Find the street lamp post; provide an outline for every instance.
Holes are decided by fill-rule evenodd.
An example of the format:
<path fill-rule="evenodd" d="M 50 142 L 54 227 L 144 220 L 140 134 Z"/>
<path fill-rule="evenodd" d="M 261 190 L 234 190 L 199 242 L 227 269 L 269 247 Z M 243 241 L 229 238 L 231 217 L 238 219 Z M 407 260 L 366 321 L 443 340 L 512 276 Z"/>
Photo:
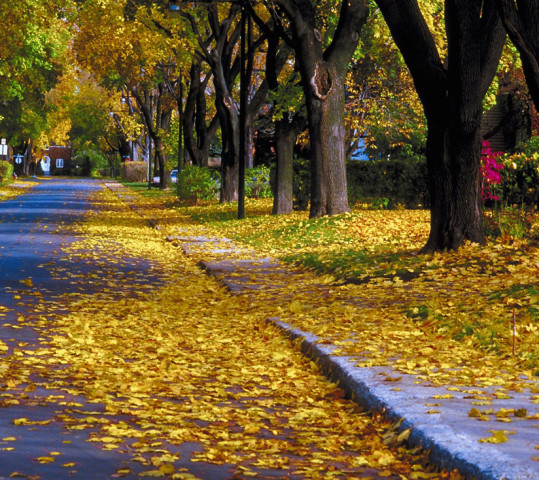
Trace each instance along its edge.
<path fill-rule="evenodd" d="M 184 161 L 183 123 L 184 119 L 183 112 L 183 76 L 180 69 L 179 78 L 179 93 L 178 112 L 179 130 L 178 153 L 178 161 L 177 165 L 178 173 L 179 174 L 183 167 Z"/>
<path fill-rule="evenodd" d="M 248 86 L 249 80 L 247 77 L 246 54 L 246 37 L 247 35 L 246 28 L 250 34 L 251 24 L 249 17 L 249 26 L 247 26 L 247 15 L 245 2 L 242 2 L 241 10 L 240 55 L 240 110 L 239 121 L 240 125 L 239 140 L 240 144 L 239 146 L 238 203 L 238 219 L 245 219 L 245 186 L 246 148 L 246 110 L 248 99 Z"/>
<path fill-rule="evenodd" d="M 238 180 L 238 219 L 245 219 L 245 172 L 247 151 L 246 150 L 246 119 L 248 99 L 248 92 L 249 82 L 246 61 L 246 42 L 250 43 L 252 34 L 252 27 L 251 18 L 248 12 L 247 5 L 248 0 L 191 0 L 192 3 L 222 3 L 241 4 L 240 47 L 240 105 L 239 122 L 240 126 L 239 139 L 239 157 Z M 174 3 L 170 5 L 169 9 L 172 14 L 181 14 L 181 5 Z M 180 136 L 182 133 L 182 113 L 180 107 Z M 178 160 L 178 169 L 180 169 L 180 157 Z"/>

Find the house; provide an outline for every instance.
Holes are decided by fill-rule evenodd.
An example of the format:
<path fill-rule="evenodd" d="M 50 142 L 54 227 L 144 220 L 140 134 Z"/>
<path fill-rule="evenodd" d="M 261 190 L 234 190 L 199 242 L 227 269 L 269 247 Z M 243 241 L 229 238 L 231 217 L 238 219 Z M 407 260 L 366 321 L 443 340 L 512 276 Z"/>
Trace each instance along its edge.
<path fill-rule="evenodd" d="M 481 124 L 481 134 L 483 139 L 489 141 L 493 150 L 504 152 L 512 151 L 517 145 L 529 139 L 531 134 L 532 120 L 532 114 L 530 102 L 516 91 L 504 91 L 498 94 L 496 104 L 491 108 L 484 112 Z"/>
<path fill-rule="evenodd" d="M 72 147 L 68 146 L 58 146 L 54 145 L 47 148 L 43 153 L 43 159 L 41 163 L 42 168 L 45 174 L 56 175 L 71 175 L 73 167 L 72 154 Z"/>

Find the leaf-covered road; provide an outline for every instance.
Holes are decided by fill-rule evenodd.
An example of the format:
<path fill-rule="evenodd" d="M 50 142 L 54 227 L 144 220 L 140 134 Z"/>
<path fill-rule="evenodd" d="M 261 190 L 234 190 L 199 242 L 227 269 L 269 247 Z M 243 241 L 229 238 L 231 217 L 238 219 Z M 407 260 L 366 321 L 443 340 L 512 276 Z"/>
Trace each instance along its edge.
<path fill-rule="evenodd" d="M 0 205 L 3 246 L 0 259 L 2 284 L 0 335 L 2 381 L 0 387 L 0 478 L 16 477 L 37 479 L 143 477 L 224 479 L 239 478 L 440 478 L 425 471 L 425 457 L 411 456 L 388 426 L 374 421 L 317 372 L 317 368 L 264 320 L 273 313 L 269 303 L 252 304 L 247 298 L 231 296 L 148 225 L 146 221 L 113 194 L 92 181 L 55 181 L 42 182 L 30 194 Z"/>

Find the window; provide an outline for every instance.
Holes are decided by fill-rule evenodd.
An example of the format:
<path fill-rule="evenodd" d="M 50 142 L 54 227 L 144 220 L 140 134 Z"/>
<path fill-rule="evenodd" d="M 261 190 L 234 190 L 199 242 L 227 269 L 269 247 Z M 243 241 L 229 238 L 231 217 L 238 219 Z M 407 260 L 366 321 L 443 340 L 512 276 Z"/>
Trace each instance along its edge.
<path fill-rule="evenodd" d="M 63 168 L 64 166 L 64 160 L 60 158 L 56 160 L 56 168 Z"/>

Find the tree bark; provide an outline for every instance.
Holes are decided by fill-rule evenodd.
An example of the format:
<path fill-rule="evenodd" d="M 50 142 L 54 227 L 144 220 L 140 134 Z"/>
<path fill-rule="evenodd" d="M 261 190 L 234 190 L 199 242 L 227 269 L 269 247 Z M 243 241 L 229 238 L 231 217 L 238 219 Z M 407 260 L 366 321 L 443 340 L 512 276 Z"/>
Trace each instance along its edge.
<path fill-rule="evenodd" d="M 155 112 L 152 106 L 152 99 L 149 91 L 144 91 L 144 98 L 136 88 L 131 88 L 131 92 L 136 101 L 149 135 L 155 146 L 155 160 L 157 164 L 159 173 L 160 181 L 159 187 L 162 189 L 166 186 L 165 177 L 165 167 L 166 159 L 164 153 L 164 145 L 162 137 L 160 133 L 167 126 L 170 119 L 170 112 L 164 112 L 160 101 L 160 97 L 164 89 L 162 84 L 152 92 L 157 96 Z M 150 163 L 152 159 L 148 158 Z M 149 182 L 152 182 L 150 177 Z"/>
<path fill-rule="evenodd" d="M 505 28 L 511 40 L 519 51 L 528 88 L 531 96 L 537 110 L 539 110 L 539 7 L 536 0 L 502 0 L 498 0 L 497 3 Z"/>
<path fill-rule="evenodd" d="M 214 83 L 216 94 L 216 107 L 221 127 L 222 141 L 221 168 L 221 182 L 220 203 L 238 201 L 239 147 L 239 112 L 233 97 L 228 87 L 221 60 L 216 53 L 214 60 Z"/>
<path fill-rule="evenodd" d="M 273 194 L 274 199 L 272 214 L 276 215 L 292 213 L 293 209 L 293 177 L 294 147 L 298 134 L 306 128 L 307 123 L 305 118 L 300 118 L 299 112 L 293 115 L 286 110 L 280 119 L 276 120 L 274 133 L 276 158 L 275 180 Z M 270 91 L 277 92 L 280 84 L 278 77 L 290 55 L 291 50 L 284 45 L 279 46 L 280 38 L 276 31 L 266 26 L 266 34 L 268 38 L 268 50 L 266 56 L 266 82 Z M 279 107 L 279 101 L 275 98 L 273 106 L 274 110 Z"/>
<path fill-rule="evenodd" d="M 290 21 L 293 33 L 296 57 L 302 78 L 306 101 L 311 150 L 311 198 L 310 217 L 317 217 L 349 212 L 345 163 L 344 94 L 344 78 L 350 59 L 358 44 L 360 32 L 368 16 L 368 3 L 363 0 L 342 1 L 339 22 L 330 46 L 324 52 L 322 35 L 316 27 L 316 10 L 309 0 L 276 0 Z"/>
<path fill-rule="evenodd" d="M 212 119 L 208 125 L 206 119 L 207 110 L 206 105 L 206 94 L 205 89 L 212 74 L 206 74 L 203 80 L 201 80 L 202 72 L 202 68 L 201 61 L 194 61 L 191 66 L 190 74 L 189 91 L 185 102 L 184 119 L 184 139 L 186 149 L 193 164 L 200 166 L 207 167 L 210 147 L 210 143 L 219 125 L 217 115 Z"/>
<path fill-rule="evenodd" d="M 283 118 L 275 123 L 276 170 L 273 207 L 273 215 L 288 214 L 293 211 L 293 151 L 297 135 L 291 127 L 287 114 Z"/>
<path fill-rule="evenodd" d="M 446 28 L 448 39 L 448 60 L 447 67 L 442 63 L 433 38 L 422 15 L 416 0 L 376 0 L 395 40 L 409 68 L 425 111 L 428 129 L 426 154 L 427 158 L 429 191 L 431 200 L 431 225 L 429 238 L 422 252 L 459 248 L 466 241 L 484 243 L 482 216 L 480 164 L 481 142 L 479 131 L 482 113 L 482 101 L 495 74 L 505 39 L 503 29 L 493 1 L 469 0 L 446 0 Z"/>
<path fill-rule="evenodd" d="M 233 22 L 240 9 L 239 5 L 231 4 L 227 17 L 220 22 L 218 9 L 215 4 L 209 4 L 208 9 L 208 23 L 211 33 L 208 38 L 204 38 L 199 28 L 197 20 L 186 11 L 181 14 L 190 21 L 191 27 L 198 40 L 199 48 L 198 54 L 207 62 L 212 71 L 215 93 L 215 104 L 221 130 L 222 142 L 220 203 L 229 202 L 238 200 L 239 139 L 239 112 L 232 94 L 232 87 L 239 72 L 239 62 L 234 62 L 234 49 L 239 36 L 239 24 L 232 28 Z M 212 39 L 214 43 L 210 46 Z"/>

